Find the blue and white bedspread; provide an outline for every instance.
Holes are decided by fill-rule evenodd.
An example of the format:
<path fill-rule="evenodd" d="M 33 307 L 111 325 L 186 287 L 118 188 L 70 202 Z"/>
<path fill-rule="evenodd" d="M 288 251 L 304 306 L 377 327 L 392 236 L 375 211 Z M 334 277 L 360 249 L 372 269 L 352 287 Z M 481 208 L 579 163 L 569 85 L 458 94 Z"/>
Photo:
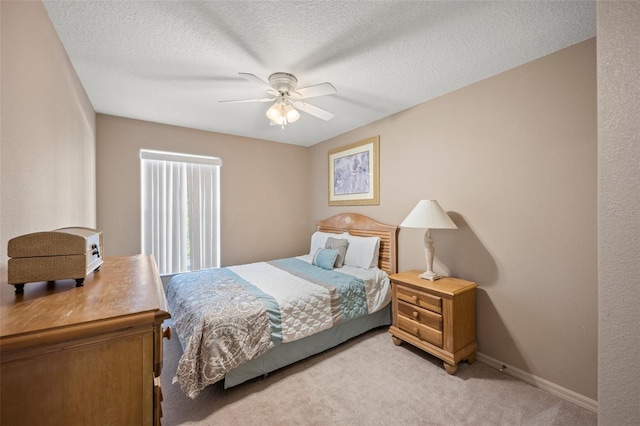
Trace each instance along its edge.
<path fill-rule="evenodd" d="M 294 341 L 330 328 L 342 322 L 371 313 L 367 299 L 373 300 L 364 279 L 334 270 L 324 270 L 300 258 L 287 258 L 271 261 L 186 273 L 174 276 L 167 289 L 167 299 L 177 333 L 180 337 L 184 352 L 179 362 L 176 378 L 184 392 L 191 398 L 195 398 L 203 388 L 222 379 L 228 371 L 264 353 L 277 344 Z"/>

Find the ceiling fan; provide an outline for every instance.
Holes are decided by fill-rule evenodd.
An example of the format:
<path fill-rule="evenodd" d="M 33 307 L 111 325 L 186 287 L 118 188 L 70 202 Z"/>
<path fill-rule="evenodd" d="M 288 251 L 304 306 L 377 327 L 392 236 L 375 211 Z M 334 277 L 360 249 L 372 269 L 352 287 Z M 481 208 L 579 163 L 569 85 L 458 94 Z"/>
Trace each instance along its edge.
<path fill-rule="evenodd" d="M 302 88 L 296 89 L 297 83 L 296 77 L 289 73 L 277 72 L 269 76 L 268 83 L 249 73 L 239 73 L 243 78 L 265 90 L 272 97 L 238 100 L 224 100 L 219 102 L 233 103 L 250 102 L 276 102 L 265 112 L 272 125 L 279 125 L 283 127 L 289 123 L 297 121 L 300 116 L 297 109 L 328 122 L 335 114 L 310 104 L 305 99 L 338 93 L 333 85 L 327 82 Z"/>

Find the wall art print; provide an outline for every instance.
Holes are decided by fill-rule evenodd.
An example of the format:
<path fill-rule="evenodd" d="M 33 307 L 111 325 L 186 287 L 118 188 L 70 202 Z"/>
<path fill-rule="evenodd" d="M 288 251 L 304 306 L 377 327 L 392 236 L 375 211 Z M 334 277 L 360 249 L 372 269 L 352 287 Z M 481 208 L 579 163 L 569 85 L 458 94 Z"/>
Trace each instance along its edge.
<path fill-rule="evenodd" d="M 379 135 L 342 147 L 329 150 L 329 181 L 328 185 L 329 193 L 328 201 L 330 206 L 343 205 L 379 205 Z"/>

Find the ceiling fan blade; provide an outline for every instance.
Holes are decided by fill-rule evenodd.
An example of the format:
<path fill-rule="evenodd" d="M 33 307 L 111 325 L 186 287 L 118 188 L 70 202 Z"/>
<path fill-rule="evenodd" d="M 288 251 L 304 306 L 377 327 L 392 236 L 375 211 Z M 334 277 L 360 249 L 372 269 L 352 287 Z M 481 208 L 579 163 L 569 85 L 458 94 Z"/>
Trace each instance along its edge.
<path fill-rule="evenodd" d="M 275 101 L 276 97 L 272 98 L 260 98 L 254 99 L 234 100 L 222 100 L 218 102 L 222 103 L 236 103 L 257 102 L 268 102 Z"/>
<path fill-rule="evenodd" d="M 303 99 L 315 97 L 328 95 L 337 93 L 337 91 L 333 85 L 327 82 L 302 88 L 300 88 L 290 95 L 296 99 Z"/>
<path fill-rule="evenodd" d="M 290 102 L 295 108 L 305 112 L 316 117 L 326 121 L 331 120 L 334 116 L 334 114 L 330 112 L 315 106 L 302 101 L 293 100 L 289 99 Z"/>
<path fill-rule="evenodd" d="M 240 75 L 248 81 L 258 86 L 269 93 L 269 94 L 276 95 L 279 93 L 273 89 L 270 85 L 254 75 L 249 73 L 239 73 L 239 75 Z"/>

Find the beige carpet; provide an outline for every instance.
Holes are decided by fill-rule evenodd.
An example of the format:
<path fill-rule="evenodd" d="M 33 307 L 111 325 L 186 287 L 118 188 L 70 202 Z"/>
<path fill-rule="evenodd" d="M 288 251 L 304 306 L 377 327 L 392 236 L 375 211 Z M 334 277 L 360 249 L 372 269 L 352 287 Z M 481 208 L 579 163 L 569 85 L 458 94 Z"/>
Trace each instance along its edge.
<path fill-rule="evenodd" d="M 164 398 L 162 423 L 166 426 L 185 424 L 208 425 L 510 425 L 596 425 L 598 415 L 478 362 L 472 365 L 460 364 L 455 377 L 446 373 L 439 360 L 406 344 L 394 346 L 387 328 L 371 331 L 340 346 L 270 374 L 266 379 L 257 379 L 226 390 L 218 383 L 207 388 L 194 401 L 187 398 L 176 384 L 171 384 L 181 352 L 177 337 L 165 342 L 162 384 Z"/>

